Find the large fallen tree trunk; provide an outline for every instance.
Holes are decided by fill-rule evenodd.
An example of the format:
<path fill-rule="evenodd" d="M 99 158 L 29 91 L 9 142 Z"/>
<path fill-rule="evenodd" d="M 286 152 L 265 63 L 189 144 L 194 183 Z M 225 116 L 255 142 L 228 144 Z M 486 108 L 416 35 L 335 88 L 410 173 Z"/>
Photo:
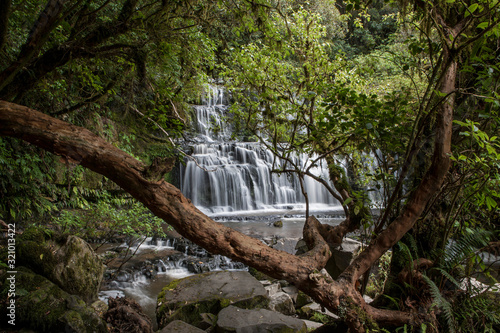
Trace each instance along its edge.
<path fill-rule="evenodd" d="M 147 176 L 147 166 L 86 129 L 75 126 L 32 109 L 0 100 L 0 135 L 19 138 L 99 173 L 112 180 L 145 205 L 155 214 L 171 225 L 182 235 L 211 252 L 224 255 L 253 267 L 273 277 L 291 282 L 311 296 L 322 305 L 335 312 L 342 308 L 345 315 L 345 320 L 351 323 L 351 327 L 363 330 L 358 311 L 370 314 L 375 321 L 384 324 L 400 324 L 409 323 L 412 318 L 409 313 L 376 309 L 366 304 L 355 287 L 355 279 L 369 268 L 381 251 L 387 250 L 409 229 L 416 218 L 409 222 L 404 218 L 402 222 L 406 227 L 402 230 L 398 229 L 392 234 L 378 237 L 373 249 L 368 248 L 365 255 L 347 270 L 351 278 L 334 281 L 318 272 L 324 267 L 331 254 L 329 244 L 325 241 L 327 230 L 314 216 L 307 220 L 304 229 L 304 237 L 311 250 L 299 257 L 271 248 L 256 239 L 245 235 L 212 220 L 201 212 L 174 186 L 162 180 L 158 181 L 149 180 Z M 442 164 L 449 149 L 448 137 L 445 139 L 433 164 Z M 446 164 L 439 174 L 432 177 L 433 185 L 438 187 L 446 171 Z M 449 131 L 451 121 L 448 114 L 442 124 L 445 131 Z M 422 185 L 427 194 L 429 190 L 426 186 Z"/>
<path fill-rule="evenodd" d="M 270 248 L 259 240 L 245 235 L 212 220 L 197 209 L 176 187 L 162 180 L 150 179 L 148 166 L 137 160 L 86 129 L 75 126 L 24 106 L 0 100 L 0 135 L 19 138 L 108 177 L 173 227 L 183 236 L 215 254 L 221 254 L 251 266 L 275 278 L 289 281 L 308 294 L 326 308 L 341 315 L 354 331 L 361 332 L 372 323 L 387 325 L 400 325 L 420 322 L 417 314 L 407 312 L 377 309 L 365 303 L 356 287 L 358 279 L 367 272 L 379 257 L 390 248 L 410 230 L 431 198 L 439 189 L 449 169 L 449 157 L 451 141 L 452 116 L 457 62 L 448 54 L 448 61 L 443 68 L 441 79 L 437 86 L 438 90 L 447 95 L 447 99 L 438 105 L 436 115 L 437 119 L 434 154 L 431 165 L 420 185 L 412 194 L 402 214 L 374 239 L 370 245 L 362 252 L 336 281 L 319 272 L 326 264 L 331 255 L 329 242 L 338 242 L 349 228 L 342 225 L 336 229 L 323 225 L 314 217 L 307 218 L 303 234 L 310 251 L 298 256 Z"/>

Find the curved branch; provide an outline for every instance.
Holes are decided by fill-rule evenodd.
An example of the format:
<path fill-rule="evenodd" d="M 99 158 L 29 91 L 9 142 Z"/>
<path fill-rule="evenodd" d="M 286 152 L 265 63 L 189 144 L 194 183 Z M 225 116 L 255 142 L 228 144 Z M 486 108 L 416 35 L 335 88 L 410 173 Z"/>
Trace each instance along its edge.
<path fill-rule="evenodd" d="M 450 166 L 451 145 L 454 95 L 450 93 L 455 91 L 455 83 L 458 65 L 456 60 L 453 54 L 446 54 L 448 60 L 447 64 L 443 69 L 443 77 L 438 87 L 440 92 L 448 95 L 448 99 L 441 104 L 439 109 L 436 128 L 435 145 L 431 166 L 424 176 L 422 182 L 412 194 L 405 207 L 401 215 L 396 219 L 382 232 L 378 235 L 365 251 L 362 252 L 342 274 L 341 277 L 353 282 L 363 275 L 383 253 L 389 249 L 401 239 L 413 226 L 418 219 L 433 196 L 439 189 L 444 180 Z"/>
<path fill-rule="evenodd" d="M 180 191 L 172 185 L 163 181 L 149 181 L 144 174 L 147 168 L 144 164 L 87 130 L 67 123 L 34 110 L 0 100 L 0 134 L 22 139 L 58 155 L 65 156 L 72 161 L 108 177 L 146 206 L 155 214 L 171 225 L 182 235 L 213 253 L 222 254 L 256 268 L 274 277 L 287 280 L 300 285 L 306 283 L 311 272 L 323 268 L 330 255 L 326 242 L 318 240 L 311 252 L 302 257 L 296 256 L 270 248 L 259 240 L 243 234 L 212 220 L 199 211 Z"/>
<path fill-rule="evenodd" d="M 214 221 L 201 212 L 174 186 L 164 181 L 149 181 L 145 175 L 147 168 L 144 164 L 87 130 L 67 123 L 26 107 L 0 100 L 0 135 L 22 139 L 50 152 L 67 158 L 109 178 L 146 206 L 156 215 L 171 225 L 183 236 L 213 253 L 224 255 L 253 267 L 274 278 L 287 280 L 312 297 L 318 302 L 332 311 L 336 312 L 343 301 L 348 300 L 352 303 L 355 309 L 362 309 L 373 316 L 374 320 L 401 325 L 410 323 L 412 317 L 407 313 L 376 309 L 366 304 L 354 285 L 348 281 L 333 281 L 330 277 L 317 272 L 324 267 L 331 255 L 329 246 L 322 235 L 329 230 L 313 217 L 307 219 L 304 229 L 304 238 L 311 250 L 300 256 L 296 256 L 269 247 L 260 241 Z M 356 312 L 353 310 L 343 319 L 355 321 Z"/>

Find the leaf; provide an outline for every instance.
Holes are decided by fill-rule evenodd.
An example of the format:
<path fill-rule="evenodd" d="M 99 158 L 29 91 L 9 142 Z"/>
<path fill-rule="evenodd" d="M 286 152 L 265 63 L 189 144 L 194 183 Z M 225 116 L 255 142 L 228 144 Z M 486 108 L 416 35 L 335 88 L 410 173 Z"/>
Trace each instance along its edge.
<path fill-rule="evenodd" d="M 352 203 L 353 198 L 351 197 L 347 198 L 344 202 L 344 205 L 348 205 L 351 201 Z"/>
<path fill-rule="evenodd" d="M 486 199 L 486 203 L 488 207 L 488 209 L 496 208 L 497 204 L 495 200 L 492 198 L 488 196 L 488 197 L 484 198 Z"/>
<path fill-rule="evenodd" d="M 473 3 L 475 4 L 470 5 L 468 9 L 471 13 L 473 13 L 477 10 L 478 6 L 478 3 Z"/>
<path fill-rule="evenodd" d="M 40 259 L 43 260 L 43 258 L 44 254 L 40 254 Z"/>
<path fill-rule="evenodd" d="M 487 26 L 488 28 L 489 23 L 485 21 L 486 22 L 483 22 L 479 24 L 478 23 L 477 29 L 481 29 L 484 30 Z"/>

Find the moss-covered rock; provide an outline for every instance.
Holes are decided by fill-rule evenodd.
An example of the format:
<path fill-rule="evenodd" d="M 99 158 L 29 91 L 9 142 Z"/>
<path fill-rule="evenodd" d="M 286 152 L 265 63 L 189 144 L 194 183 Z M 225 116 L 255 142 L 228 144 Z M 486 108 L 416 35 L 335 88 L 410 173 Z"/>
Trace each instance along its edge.
<path fill-rule="evenodd" d="M 16 248 L 18 261 L 18 264 L 29 268 L 35 272 L 47 278 L 68 293 L 79 296 L 88 303 L 96 299 L 101 283 L 105 267 L 102 263 L 101 259 L 96 255 L 88 243 L 78 237 L 70 235 L 59 235 L 47 229 L 41 228 L 30 228 L 23 233 L 18 239 Z"/>
<path fill-rule="evenodd" d="M 222 309 L 230 305 L 246 309 L 255 308 L 266 308 L 269 302 L 266 291 L 260 282 L 251 276 L 248 272 L 242 271 L 220 271 L 196 275 L 174 281 L 165 287 L 158 297 L 157 310 L 156 310 L 158 322 L 160 329 L 175 320 L 181 320 L 192 325 L 200 327 L 202 320 L 201 313 L 207 313 L 217 314 Z"/>
<path fill-rule="evenodd" d="M 15 328 L 28 328 L 40 332 L 107 332 L 106 324 L 91 307 L 87 306 L 85 302 L 80 298 L 74 295 L 69 294 L 44 277 L 35 273 L 27 268 L 19 267 L 15 276 Z M 10 281 L 6 279 L 13 277 L 13 273 L 5 273 L 0 278 L 0 295 L 2 302 L 2 313 L 7 313 L 7 304 L 10 304 L 8 297 L 10 287 Z"/>

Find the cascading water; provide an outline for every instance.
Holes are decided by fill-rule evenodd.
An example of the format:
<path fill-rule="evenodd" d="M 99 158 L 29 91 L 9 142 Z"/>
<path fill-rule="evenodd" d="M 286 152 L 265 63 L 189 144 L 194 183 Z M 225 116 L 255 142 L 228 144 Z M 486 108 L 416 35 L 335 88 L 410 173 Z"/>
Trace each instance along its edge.
<path fill-rule="evenodd" d="M 210 86 L 202 104 L 194 106 L 196 117 L 195 127 L 197 134 L 196 143 L 192 147 L 191 159 L 186 159 L 185 165 L 181 166 L 181 191 L 200 209 L 211 216 L 219 216 L 248 213 L 250 211 L 271 214 L 275 212 L 303 211 L 305 204 L 305 199 L 301 192 L 299 180 L 296 175 L 285 175 L 272 172 L 273 168 L 278 170 L 282 162 L 274 157 L 272 153 L 261 144 L 253 142 L 239 142 L 230 140 L 232 130 L 230 125 L 227 100 L 221 87 Z M 306 176 L 304 182 L 312 210 L 338 210 L 340 205 L 319 182 Z M 329 179 L 325 162 L 321 162 L 311 172 L 324 179 Z M 310 162 L 306 155 L 296 156 L 294 162 L 303 166 Z"/>
<path fill-rule="evenodd" d="M 275 237 L 281 233 L 283 237 L 296 237 L 301 233 L 304 217 L 305 199 L 301 193 L 299 181 L 295 175 L 280 175 L 272 172 L 272 168 L 279 168 L 280 161 L 276 160 L 271 152 L 258 143 L 230 141 L 232 127 L 228 125 L 228 105 L 222 88 L 212 86 L 200 105 L 193 106 L 196 114 L 195 130 L 197 134 L 192 150 L 191 158 L 187 158 L 180 171 L 180 186 L 182 191 L 199 208 L 209 215 L 225 222 L 229 226 L 237 229 L 243 225 L 250 230 L 240 230 L 248 234 L 263 237 Z M 156 297 L 163 287 L 174 279 L 198 273 L 217 270 L 238 270 L 247 269 L 244 265 L 223 256 L 209 254 L 204 250 L 182 239 L 145 239 L 138 248 L 131 248 L 132 252 L 137 252 L 139 267 L 119 272 L 100 294 L 101 299 L 125 295 L 135 298 L 151 318 L 155 318 Z M 311 211 L 328 213 L 342 209 L 339 204 L 324 187 L 311 178 L 306 177 L 304 181 L 311 206 Z M 264 220 L 272 220 L 271 215 L 277 215 L 286 222 L 279 230 L 257 220 L 257 215 L 261 215 Z M 319 162 L 313 171 L 318 176 L 328 180 L 327 167 Z M 304 166 L 311 162 L 304 155 L 294 157 L 294 163 Z M 321 221 L 330 224 L 340 223 L 335 218 L 325 217 Z M 236 226 L 241 216 L 249 216 L 252 220 Z M 223 219 L 223 217 L 237 215 L 237 219 Z"/>

